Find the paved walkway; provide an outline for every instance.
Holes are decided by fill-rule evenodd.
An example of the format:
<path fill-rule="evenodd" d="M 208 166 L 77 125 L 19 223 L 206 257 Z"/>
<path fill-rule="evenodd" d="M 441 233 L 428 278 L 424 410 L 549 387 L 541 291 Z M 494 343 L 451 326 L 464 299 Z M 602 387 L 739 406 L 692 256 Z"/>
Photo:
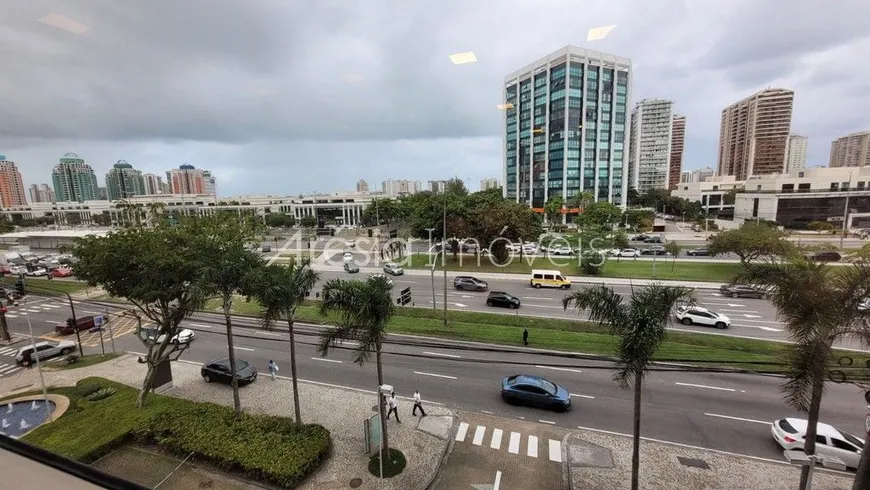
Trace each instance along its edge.
<path fill-rule="evenodd" d="M 431 405 L 426 406 L 428 417 L 411 417 L 412 403 L 406 399 L 400 401 L 401 425 L 391 420 L 387 425 L 391 446 L 401 450 L 407 457 L 407 467 L 402 474 L 382 482 L 367 471 L 368 459 L 365 453 L 363 421 L 375 413 L 376 401 L 374 393 L 361 390 L 353 390 L 318 384 L 299 382 L 302 417 L 304 422 L 321 424 L 331 431 L 333 445 L 331 457 L 299 488 L 309 490 L 348 488 L 352 479 L 359 478 L 363 482 L 356 488 L 398 490 L 425 489 L 436 475 L 448 443 L 448 436 L 454 420 L 453 413 L 448 409 Z M 45 383 L 50 386 L 68 386 L 85 377 L 99 376 L 138 388 L 144 378 L 145 366 L 138 363 L 135 355 L 125 355 L 113 361 L 78 369 L 45 372 Z M 274 382 L 263 372 L 256 382 L 241 389 L 242 407 L 247 412 L 292 417 L 292 383 L 283 377 Z M 166 395 L 232 406 L 232 393 L 230 387 L 201 381 L 199 363 L 173 362 L 174 387 Z M 0 378 L 0 396 L 38 389 L 38 372 L 34 369 L 20 371 L 18 375 Z"/>

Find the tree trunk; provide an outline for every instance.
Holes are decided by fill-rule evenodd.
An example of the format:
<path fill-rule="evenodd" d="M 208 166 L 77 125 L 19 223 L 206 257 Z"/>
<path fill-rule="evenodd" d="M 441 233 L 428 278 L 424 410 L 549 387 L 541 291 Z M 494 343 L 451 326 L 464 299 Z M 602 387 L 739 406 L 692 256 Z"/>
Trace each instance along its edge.
<path fill-rule="evenodd" d="M 156 372 L 156 363 L 154 363 L 148 358 L 147 367 L 147 372 L 138 396 L 136 402 L 136 408 L 142 408 L 144 405 L 146 397 L 151 388 L 151 385 Z"/>
<path fill-rule="evenodd" d="M 383 438 L 382 451 L 380 455 L 382 462 L 389 453 L 389 449 L 386 419 L 386 406 L 382 406 L 381 410 L 379 411 L 380 415 L 381 423 L 383 430 Z M 379 343 L 376 348 L 376 359 L 378 383 L 378 403 L 385 405 L 383 402 L 384 398 L 380 392 L 380 388 L 383 384 L 383 375 L 381 357 L 381 347 Z"/>
<path fill-rule="evenodd" d="M 298 427 L 302 426 L 299 394 L 298 389 L 297 372 L 295 346 L 294 323 L 295 319 L 292 313 L 288 318 L 288 328 L 290 343 L 290 366 L 293 391 L 293 397 L 295 418 L 295 422 Z"/>
<path fill-rule="evenodd" d="M 852 490 L 865 490 L 870 488 L 870 433 L 865 433 L 865 442 L 853 484 Z"/>
<path fill-rule="evenodd" d="M 817 428 L 820 412 L 820 405 L 823 393 L 824 385 L 824 372 L 816 373 L 816 378 L 813 382 L 810 406 L 807 419 L 808 423 L 805 440 L 804 453 L 808 455 L 815 455 Z M 799 487 L 800 490 L 807 490 L 810 466 L 802 466 Z"/>
<path fill-rule="evenodd" d="M 231 299 L 224 299 L 223 306 L 227 335 L 227 342 L 231 375 L 231 384 L 233 396 L 233 400 L 236 420 L 241 419 L 241 407 L 237 375 L 236 360 L 235 356 L 230 309 Z"/>
<path fill-rule="evenodd" d="M 643 377 L 642 373 L 636 372 L 634 378 L 634 399 L 633 422 L 633 443 L 632 466 L 631 490 L 639 490 L 639 464 L 641 412 L 642 381 Z"/>

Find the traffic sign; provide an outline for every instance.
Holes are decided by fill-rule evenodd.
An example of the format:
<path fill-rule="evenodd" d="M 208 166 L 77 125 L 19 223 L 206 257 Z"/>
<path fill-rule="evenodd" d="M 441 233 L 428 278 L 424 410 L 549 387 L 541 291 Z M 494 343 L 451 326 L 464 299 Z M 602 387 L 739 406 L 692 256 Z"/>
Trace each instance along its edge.
<path fill-rule="evenodd" d="M 104 319 L 102 315 L 99 315 L 94 317 L 94 322 L 95 326 L 99 327 L 103 325 L 103 321 Z"/>
<path fill-rule="evenodd" d="M 865 429 L 868 434 L 870 434 L 870 414 L 868 414 L 865 419 Z"/>

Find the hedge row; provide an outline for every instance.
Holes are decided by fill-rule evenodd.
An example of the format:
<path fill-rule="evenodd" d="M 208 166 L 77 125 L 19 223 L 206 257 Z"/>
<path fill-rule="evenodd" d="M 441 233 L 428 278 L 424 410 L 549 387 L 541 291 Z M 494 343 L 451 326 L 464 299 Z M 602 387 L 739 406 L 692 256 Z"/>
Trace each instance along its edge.
<path fill-rule="evenodd" d="M 239 471 L 255 479 L 289 487 L 295 486 L 309 473 L 313 471 L 330 452 L 331 442 L 329 431 L 320 425 L 308 425 L 298 428 L 287 419 L 271 416 L 243 414 L 241 420 L 235 420 L 233 409 L 217 405 L 190 402 L 178 404 L 154 417 L 134 432 L 137 437 L 155 442 L 165 448 L 183 454 L 192 452 L 205 457 L 216 465 L 230 471 Z"/>

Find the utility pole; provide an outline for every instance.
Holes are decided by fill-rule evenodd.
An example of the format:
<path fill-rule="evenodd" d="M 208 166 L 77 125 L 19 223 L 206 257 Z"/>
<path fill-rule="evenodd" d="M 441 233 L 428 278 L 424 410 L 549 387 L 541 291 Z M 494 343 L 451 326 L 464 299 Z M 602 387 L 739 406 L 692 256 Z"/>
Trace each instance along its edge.
<path fill-rule="evenodd" d="M 444 327 L 448 327 L 447 306 L 447 276 L 446 257 L 447 235 L 447 193 L 445 188 L 443 204 L 443 229 L 442 248 L 441 252 L 442 254 L 443 274 L 444 286 L 443 290 L 444 296 L 444 316 L 443 321 Z"/>
<path fill-rule="evenodd" d="M 848 229 L 848 214 L 850 197 L 852 176 L 853 174 L 851 171 L 849 175 L 849 181 L 846 190 L 846 194 L 843 217 L 843 222 L 842 229 L 839 246 L 842 249 L 845 237 L 847 233 Z"/>

